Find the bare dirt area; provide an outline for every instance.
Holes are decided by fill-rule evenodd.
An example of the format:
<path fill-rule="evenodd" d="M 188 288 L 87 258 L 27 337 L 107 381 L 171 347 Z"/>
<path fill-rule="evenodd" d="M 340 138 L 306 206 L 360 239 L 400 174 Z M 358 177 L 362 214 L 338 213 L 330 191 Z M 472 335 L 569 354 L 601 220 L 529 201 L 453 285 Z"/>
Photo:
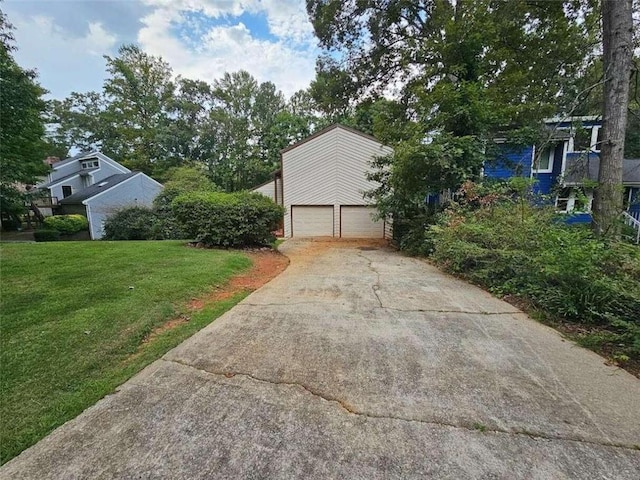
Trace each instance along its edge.
<path fill-rule="evenodd" d="M 251 258 L 253 265 L 250 270 L 241 275 L 233 277 L 228 284 L 216 287 L 214 291 L 203 297 L 193 298 L 188 304 L 188 311 L 196 311 L 201 309 L 206 305 L 211 303 L 229 298 L 243 291 L 248 292 L 254 291 L 270 281 L 286 269 L 289 263 L 289 259 L 275 250 L 262 250 L 258 251 L 250 251 L 246 254 Z"/>
<path fill-rule="evenodd" d="M 151 342 L 160 334 L 190 321 L 190 314 L 203 309 L 208 305 L 230 298 L 241 292 L 252 292 L 267 283 L 285 270 L 289 264 L 289 259 L 275 250 L 258 250 L 256 251 L 247 251 L 246 254 L 251 258 L 253 265 L 249 270 L 242 274 L 234 277 L 225 285 L 218 286 L 212 291 L 201 297 L 194 297 L 186 304 L 186 312 L 156 328 L 148 335 L 142 343 L 145 344 Z"/>

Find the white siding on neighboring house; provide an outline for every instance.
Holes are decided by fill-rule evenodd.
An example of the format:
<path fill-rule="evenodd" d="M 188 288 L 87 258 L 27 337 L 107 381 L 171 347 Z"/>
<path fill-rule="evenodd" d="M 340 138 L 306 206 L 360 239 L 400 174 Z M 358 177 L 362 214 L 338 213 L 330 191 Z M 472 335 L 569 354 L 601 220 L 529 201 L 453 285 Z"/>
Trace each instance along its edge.
<path fill-rule="evenodd" d="M 49 188 L 50 193 L 51 197 L 55 197 L 59 200 L 64 199 L 62 186 L 70 186 L 72 190 L 72 194 L 80 191 L 86 187 L 82 179 L 79 175 L 74 177 L 64 180 L 57 184 L 55 184 Z"/>
<path fill-rule="evenodd" d="M 333 205 L 334 225 L 333 236 L 340 236 L 341 220 L 340 207 L 344 205 L 355 206 L 370 204 L 363 196 L 365 192 L 375 188 L 376 184 L 366 179 L 366 173 L 371 170 L 371 163 L 374 158 L 392 153 L 392 149 L 383 145 L 374 139 L 339 126 L 335 126 L 318 135 L 282 153 L 285 217 L 285 238 L 292 235 L 291 206 L 316 205 Z"/>
<path fill-rule="evenodd" d="M 91 237 L 94 239 L 100 239 L 103 235 L 103 224 L 107 217 L 124 207 L 129 206 L 151 206 L 154 198 L 159 194 L 163 187 L 159 183 L 142 173 L 140 173 L 116 185 L 109 189 L 83 201 L 87 208 L 87 215 L 89 220 Z"/>

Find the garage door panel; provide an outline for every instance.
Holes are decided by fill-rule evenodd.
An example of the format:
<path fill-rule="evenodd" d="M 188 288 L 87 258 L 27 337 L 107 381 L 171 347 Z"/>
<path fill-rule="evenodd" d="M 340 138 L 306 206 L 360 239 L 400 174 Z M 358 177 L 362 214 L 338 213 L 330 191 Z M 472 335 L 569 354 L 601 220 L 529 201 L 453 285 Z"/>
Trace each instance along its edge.
<path fill-rule="evenodd" d="M 333 206 L 292 206 L 292 236 L 299 237 L 328 236 L 333 236 L 334 211 Z"/>
<path fill-rule="evenodd" d="M 358 206 L 341 206 L 341 236 L 345 238 L 384 238 L 384 222 L 381 220 L 373 220 L 376 211 L 374 207 Z"/>

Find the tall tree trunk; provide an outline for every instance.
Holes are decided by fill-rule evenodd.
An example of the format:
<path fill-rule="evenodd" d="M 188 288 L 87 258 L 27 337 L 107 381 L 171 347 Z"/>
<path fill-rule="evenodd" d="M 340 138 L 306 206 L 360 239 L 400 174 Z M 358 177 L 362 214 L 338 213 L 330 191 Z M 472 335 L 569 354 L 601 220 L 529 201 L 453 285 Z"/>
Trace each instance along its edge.
<path fill-rule="evenodd" d="M 609 235 L 615 237 L 619 234 L 618 216 L 622 210 L 623 200 L 622 174 L 629 94 L 629 79 L 631 71 L 633 49 L 632 40 L 632 0 L 602 0 L 603 45 L 604 89 L 602 140 L 599 173 L 599 183 L 594 195 L 592 230 L 599 236 Z"/>

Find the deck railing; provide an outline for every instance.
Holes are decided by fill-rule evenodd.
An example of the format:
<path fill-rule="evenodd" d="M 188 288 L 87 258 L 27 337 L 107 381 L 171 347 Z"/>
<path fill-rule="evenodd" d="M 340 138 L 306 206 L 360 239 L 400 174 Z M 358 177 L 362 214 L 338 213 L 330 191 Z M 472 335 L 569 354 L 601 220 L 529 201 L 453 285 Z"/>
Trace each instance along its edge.
<path fill-rule="evenodd" d="M 58 198 L 56 197 L 41 197 L 39 198 L 35 198 L 31 201 L 36 207 L 43 208 L 51 208 L 58 205 Z"/>
<path fill-rule="evenodd" d="M 636 233 L 635 243 L 640 245 L 640 212 L 627 212 L 622 212 L 623 216 L 623 221 L 628 225 L 635 229 Z"/>

